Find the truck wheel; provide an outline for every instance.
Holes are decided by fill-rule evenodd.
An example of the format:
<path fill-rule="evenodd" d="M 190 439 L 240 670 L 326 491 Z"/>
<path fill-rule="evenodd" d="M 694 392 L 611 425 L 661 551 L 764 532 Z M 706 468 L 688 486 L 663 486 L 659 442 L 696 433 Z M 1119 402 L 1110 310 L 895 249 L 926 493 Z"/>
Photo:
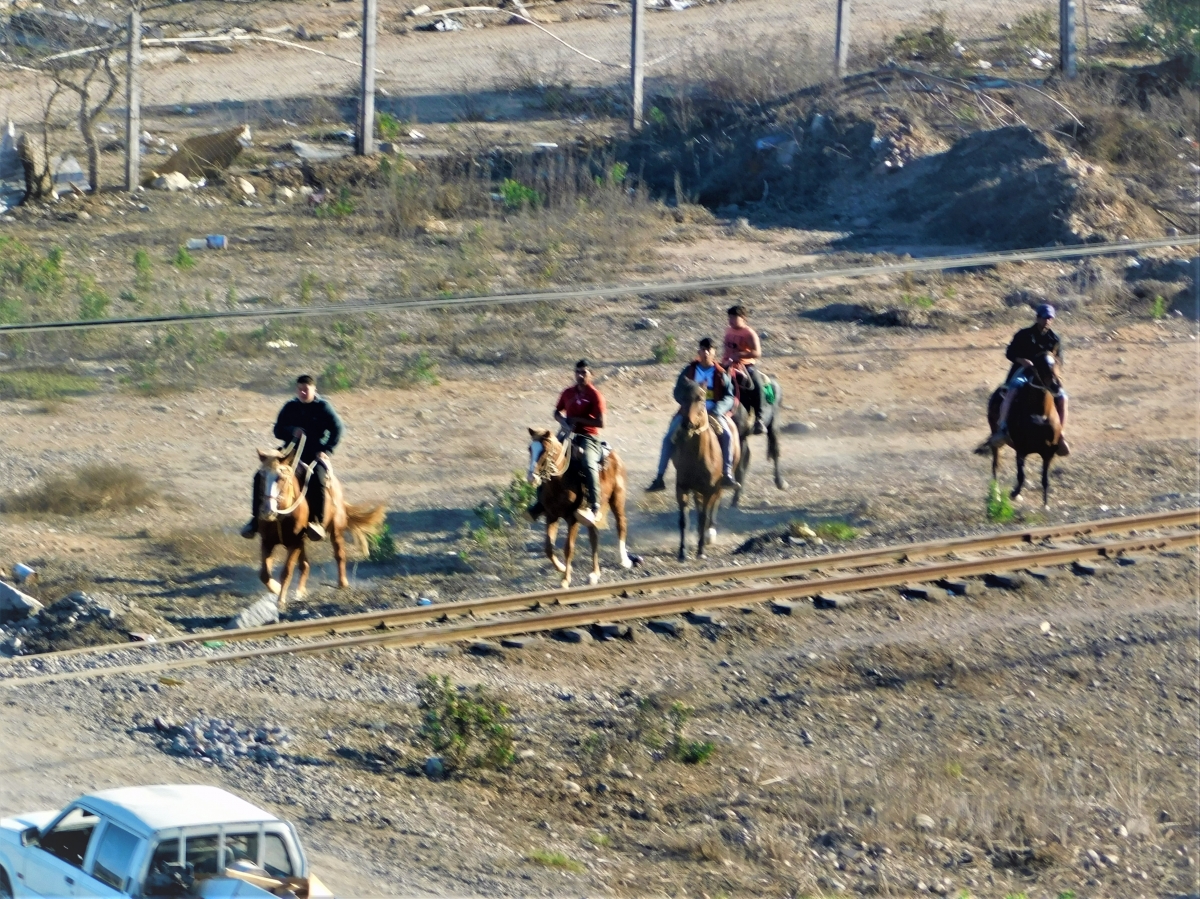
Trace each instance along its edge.
<path fill-rule="evenodd" d="M 14 894 L 12 886 L 4 869 L 0 867 L 0 899 L 13 899 Z"/>

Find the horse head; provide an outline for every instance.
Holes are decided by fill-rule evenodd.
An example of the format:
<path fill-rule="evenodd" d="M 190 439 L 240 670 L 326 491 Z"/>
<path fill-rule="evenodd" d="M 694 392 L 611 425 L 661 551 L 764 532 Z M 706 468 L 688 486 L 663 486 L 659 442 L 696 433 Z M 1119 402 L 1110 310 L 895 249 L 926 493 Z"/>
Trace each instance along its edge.
<path fill-rule="evenodd" d="M 530 460 L 526 477 L 527 481 L 536 486 L 563 472 L 565 459 L 562 444 L 546 429 L 528 428 L 530 436 L 529 452 Z"/>
<path fill-rule="evenodd" d="M 708 425 L 708 414 L 706 401 L 707 395 L 705 388 L 695 382 L 689 382 L 685 401 L 681 406 L 681 412 L 685 425 L 691 434 L 705 429 Z"/>
<path fill-rule="evenodd" d="M 1061 390 L 1062 384 L 1058 374 L 1057 361 L 1053 353 L 1044 353 L 1035 356 L 1032 360 L 1037 379 L 1040 385 L 1052 393 L 1056 393 Z"/>
<path fill-rule="evenodd" d="M 275 521 L 279 518 L 281 509 L 286 510 L 293 508 L 300 494 L 300 489 L 295 475 L 296 447 L 292 445 L 282 450 L 258 450 L 260 469 L 262 506 L 258 511 L 259 520 Z"/>

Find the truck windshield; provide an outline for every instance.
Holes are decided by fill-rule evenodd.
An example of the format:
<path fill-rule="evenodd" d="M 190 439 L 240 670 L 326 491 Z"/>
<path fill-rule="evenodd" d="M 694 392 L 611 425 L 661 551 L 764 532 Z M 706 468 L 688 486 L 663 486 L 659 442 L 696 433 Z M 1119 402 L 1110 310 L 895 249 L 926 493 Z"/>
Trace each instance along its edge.
<path fill-rule="evenodd" d="M 88 845 L 99 819 L 96 815 L 78 807 L 71 810 L 47 833 L 40 838 L 39 844 L 42 849 L 73 866 L 82 868 Z"/>

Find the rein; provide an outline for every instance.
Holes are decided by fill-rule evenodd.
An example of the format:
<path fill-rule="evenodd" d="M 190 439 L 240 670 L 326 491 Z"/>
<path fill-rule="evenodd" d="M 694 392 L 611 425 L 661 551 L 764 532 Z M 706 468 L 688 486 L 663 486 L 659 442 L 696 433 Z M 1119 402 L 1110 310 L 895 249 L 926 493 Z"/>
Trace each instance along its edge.
<path fill-rule="evenodd" d="M 307 467 L 305 479 L 296 500 L 290 507 L 276 511 L 278 516 L 284 516 L 292 514 L 306 497 L 307 491 L 317 459 Z M 307 435 L 302 434 L 297 445 L 292 443 L 287 447 L 284 457 L 291 454 L 292 446 L 296 446 L 295 452 L 297 460 L 302 453 Z M 293 480 L 294 478 L 294 467 L 293 469 Z"/>
<path fill-rule="evenodd" d="M 559 443 L 559 451 L 558 458 L 552 463 L 548 462 L 550 458 L 548 454 L 544 455 L 539 462 L 539 467 L 538 476 L 544 480 L 560 476 L 564 473 L 567 467 L 566 463 L 568 458 L 569 453 L 570 441 Z M 550 469 L 548 474 L 543 473 L 541 469 L 547 467 Z"/>
<path fill-rule="evenodd" d="M 703 424 L 699 427 L 693 427 L 690 421 L 687 424 L 686 431 L 689 436 L 696 436 L 710 429 L 710 423 L 708 413 L 706 408 L 703 419 Z"/>

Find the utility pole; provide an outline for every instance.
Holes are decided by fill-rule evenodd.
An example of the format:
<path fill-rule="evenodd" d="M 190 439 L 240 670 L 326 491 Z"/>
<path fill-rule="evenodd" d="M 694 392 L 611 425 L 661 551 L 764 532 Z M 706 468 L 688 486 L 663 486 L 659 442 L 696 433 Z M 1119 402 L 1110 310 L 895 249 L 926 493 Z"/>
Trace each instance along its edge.
<path fill-rule="evenodd" d="M 130 11 L 128 19 L 128 40 L 126 74 L 127 101 L 126 108 L 126 190 L 132 192 L 138 187 L 140 180 L 140 113 L 141 87 L 139 70 L 141 59 L 141 9 L 135 4 Z"/>
<path fill-rule="evenodd" d="M 836 26 L 835 49 L 835 63 L 836 75 L 840 78 L 844 77 L 847 73 L 850 36 L 850 30 L 849 23 L 851 0 L 838 0 Z"/>
<path fill-rule="evenodd" d="M 644 0 L 632 0 L 631 51 L 631 94 L 630 131 L 637 134 L 643 127 L 644 87 L 645 20 Z"/>
<path fill-rule="evenodd" d="M 361 92 L 357 133 L 357 150 L 359 155 L 372 155 L 375 151 L 374 129 L 375 107 L 374 101 L 375 87 L 375 71 L 377 20 L 377 0 L 363 0 L 363 10 Z"/>
<path fill-rule="evenodd" d="M 1059 7 L 1060 31 L 1060 67 L 1064 77 L 1068 79 L 1075 79 L 1077 72 L 1077 59 L 1075 33 L 1076 17 L 1076 0 L 1060 0 Z"/>

